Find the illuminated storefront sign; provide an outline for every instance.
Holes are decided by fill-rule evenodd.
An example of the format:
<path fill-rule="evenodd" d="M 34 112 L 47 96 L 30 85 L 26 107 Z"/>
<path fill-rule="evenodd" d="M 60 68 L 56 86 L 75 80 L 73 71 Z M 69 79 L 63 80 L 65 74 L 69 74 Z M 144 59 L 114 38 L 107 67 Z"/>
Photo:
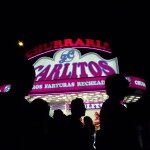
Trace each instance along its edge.
<path fill-rule="evenodd" d="M 88 110 L 97 109 L 101 109 L 101 108 L 103 104 L 103 102 L 99 102 L 97 103 L 84 103 L 86 109 Z M 71 104 L 67 104 L 67 110 L 71 110 Z"/>
<path fill-rule="evenodd" d="M 111 52 L 111 50 L 108 43 L 97 40 L 88 39 L 82 40 L 78 38 L 75 42 L 71 39 L 64 39 L 63 41 L 59 40 L 44 44 L 34 48 L 26 53 L 26 55 L 29 59 L 29 60 L 43 54 L 44 53 L 53 52 L 53 58 L 46 56 L 41 57 L 34 61 L 35 75 L 36 75 L 34 84 L 32 89 L 29 95 L 47 94 L 58 93 L 76 92 L 93 91 L 105 90 L 105 80 L 109 75 L 114 74 L 118 74 L 119 72 L 118 66 L 118 62 L 117 58 L 110 59 L 108 60 L 103 58 L 95 52 L 88 52 L 88 49 L 92 50 L 93 49 L 107 51 Z M 130 82 L 129 88 L 133 88 L 137 89 L 146 90 L 146 85 L 144 80 L 140 78 L 129 76 L 125 78 Z M 12 86 L 9 85 L 5 85 L 0 87 L 0 92 L 8 92 Z M 80 51 L 76 48 L 82 48 L 86 49 L 87 54 L 81 55 Z M 69 47 L 71 48 L 64 48 Z"/>
<path fill-rule="evenodd" d="M 63 48 L 69 47 L 78 48 L 84 48 L 88 49 L 88 48 L 92 49 L 96 48 L 97 50 L 104 51 L 110 53 L 111 53 L 111 49 L 108 43 L 106 42 L 101 42 L 100 40 L 86 39 L 82 40 L 84 39 L 77 38 L 76 41 L 75 41 L 71 39 L 58 40 L 47 43 L 45 43 L 33 48 L 26 52 L 26 57 L 29 58 L 30 58 L 37 55 L 38 54 L 42 53 L 46 53 L 52 50 L 57 50 Z"/>
<path fill-rule="evenodd" d="M 46 81 L 42 81 L 34 82 L 34 85 L 30 94 L 42 93 L 46 93 L 53 92 L 51 93 L 66 92 L 83 91 L 94 89 L 96 90 L 103 89 L 104 91 L 105 87 L 105 77 L 95 77 L 93 78 L 86 78 L 72 79 L 56 80 Z"/>
<path fill-rule="evenodd" d="M 119 73 L 118 67 L 118 63 L 117 58 L 115 58 L 108 60 L 104 59 L 96 53 L 92 52 L 87 53 L 83 55 L 81 55 L 80 51 L 76 49 L 72 48 L 66 48 L 58 51 L 54 54 L 53 58 L 47 57 L 42 57 L 37 60 L 33 65 L 35 69 L 36 76 L 35 81 L 53 80 L 62 79 L 66 79 L 83 78 L 101 76 L 107 76 L 115 73 Z"/>
<path fill-rule="evenodd" d="M 30 93 L 30 95 L 39 94 L 58 93 L 61 92 L 67 93 L 68 92 L 82 91 L 105 90 L 105 79 L 108 77 L 104 76 L 106 77 L 95 77 L 87 78 L 69 79 L 60 80 L 42 81 L 35 81 L 32 89 Z M 144 80 L 142 79 L 137 77 L 127 76 L 126 79 L 130 81 L 129 88 L 133 88 L 137 89 L 146 90 L 146 85 Z M 4 85 L 0 87 L 0 91 L 3 92 L 8 92 L 10 89 L 10 85 Z"/>
<path fill-rule="evenodd" d="M 33 87 L 30 93 L 31 95 L 38 94 L 54 93 L 58 93 L 62 92 L 66 93 L 69 92 L 86 91 L 94 91 L 105 90 L 105 79 L 108 77 L 104 76 L 106 77 L 95 77 L 87 78 L 71 79 L 57 80 L 45 81 L 41 81 L 35 82 Z M 129 88 L 133 88 L 137 89 L 146 90 L 146 85 L 144 80 L 140 78 L 129 76 L 125 78 L 130 78 L 130 83 Z"/>

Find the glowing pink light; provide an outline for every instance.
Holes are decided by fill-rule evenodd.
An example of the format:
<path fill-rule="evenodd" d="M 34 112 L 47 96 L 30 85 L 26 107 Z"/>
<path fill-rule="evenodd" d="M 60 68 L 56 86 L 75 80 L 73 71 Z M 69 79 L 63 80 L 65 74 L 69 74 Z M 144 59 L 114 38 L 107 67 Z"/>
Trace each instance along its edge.
<path fill-rule="evenodd" d="M 55 49 L 43 52 L 29 58 L 27 59 L 30 60 L 41 55 L 51 52 L 63 49 L 65 48 L 57 48 L 59 49 Z M 67 47 L 70 48 L 81 48 L 88 49 L 92 49 L 100 51 L 103 51 L 108 53 L 112 53 L 112 52 L 107 50 L 95 48 L 89 47 Z"/>
<path fill-rule="evenodd" d="M 29 58 L 27 59 L 30 60 L 34 58 L 44 54 L 47 53 L 55 51 L 62 49 L 63 48 L 57 48 L 59 49 L 55 49 L 48 51 L 43 52 Z"/>
<path fill-rule="evenodd" d="M 104 49 L 100 49 L 91 47 L 71 47 L 74 48 L 79 48 L 92 49 L 102 51 L 109 53 L 113 53 L 112 52 Z"/>

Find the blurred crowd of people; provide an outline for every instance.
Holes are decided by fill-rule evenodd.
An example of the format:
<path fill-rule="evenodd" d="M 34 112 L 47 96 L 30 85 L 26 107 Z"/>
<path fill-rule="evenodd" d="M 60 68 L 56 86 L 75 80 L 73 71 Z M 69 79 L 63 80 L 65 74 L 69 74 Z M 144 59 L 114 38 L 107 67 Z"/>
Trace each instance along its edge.
<path fill-rule="evenodd" d="M 129 114 L 129 110 L 127 109 L 120 103 L 124 96 L 127 88 L 129 84 L 127 80 L 121 75 L 113 75 L 109 76 L 106 80 L 106 91 L 109 97 L 104 103 L 101 110 L 100 115 L 96 112 L 96 125 L 99 129 L 96 133 L 96 141 L 94 142 L 95 125 L 90 117 L 85 115 L 86 110 L 82 98 L 77 98 L 71 101 L 71 115 L 67 116 L 60 110 L 55 110 L 54 113 L 53 118 L 49 116 L 50 107 L 47 102 L 41 99 L 37 99 L 30 103 L 25 100 L 24 96 L 28 95 L 32 88 L 34 82 L 35 74 L 33 66 L 23 57 L 20 56 L 17 60 L 7 66 L 7 64 L 1 67 L 2 71 L 0 79 L 1 79 L 0 84 L 2 85 L 6 84 L 11 83 L 11 88 L 9 92 L 5 93 L 0 93 L 0 99 L 1 103 L 0 108 L 0 117 L 1 121 L 0 126 L 0 134 L 1 138 L 0 143 L 0 149 L 5 150 L 15 149 L 16 150 L 48 150 L 46 149 L 58 150 L 62 149 L 69 150 L 95 150 L 93 149 L 102 150 L 114 149 L 119 150 L 127 150 L 133 149 L 140 150 L 141 148 L 139 144 L 138 139 L 136 135 L 136 126 L 133 118 L 131 118 Z M 79 119 L 84 116 L 83 124 Z M 100 127 L 99 124 L 99 119 L 100 121 Z"/>

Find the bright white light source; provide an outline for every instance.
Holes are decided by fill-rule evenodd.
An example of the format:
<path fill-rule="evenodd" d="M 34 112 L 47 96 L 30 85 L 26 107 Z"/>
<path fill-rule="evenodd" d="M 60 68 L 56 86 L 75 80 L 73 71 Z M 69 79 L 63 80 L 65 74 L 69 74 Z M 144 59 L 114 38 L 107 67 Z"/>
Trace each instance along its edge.
<path fill-rule="evenodd" d="M 136 97 L 138 99 L 142 97 Z"/>
<path fill-rule="evenodd" d="M 92 93 L 88 94 L 91 95 L 95 95 Z"/>
<path fill-rule="evenodd" d="M 21 47 L 25 44 L 21 41 L 18 41 L 18 45 Z"/>

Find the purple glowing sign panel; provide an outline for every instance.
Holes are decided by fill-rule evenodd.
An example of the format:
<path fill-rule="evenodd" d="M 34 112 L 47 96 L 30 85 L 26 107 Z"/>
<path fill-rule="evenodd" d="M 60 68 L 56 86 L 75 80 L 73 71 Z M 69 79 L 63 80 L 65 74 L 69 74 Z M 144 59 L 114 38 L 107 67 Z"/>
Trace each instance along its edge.
<path fill-rule="evenodd" d="M 117 57 L 109 60 L 104 59 L 96 53 L 92 52 L 87 53 L 83 55 L 81 55 L 80 51 L 76 49 L 72 48 L 65 48 L 55 52 L 53 58 L 47 57 L 42 57 L 37 60 L 33 65 L 35 69 L 36 76 L 35 81 L 55 80 L 60 79 L 66 79 L 83 78 L 92 77 L 103 76 L 107 76 L 115 73 L 119 73 Z"/>
<path fill-rule="evenodd" d="M 146 90 L 146 85 L 145 80 L 137 77 L 130 76 L 126 76 L 126 78 L 130 83 L 129 87 L 131 88 L 135 88 L 139 89 Z"/>
<path fill-rule="evenodd" d="M 51 93 L 68 92 L 81 91 L 92 90 L 90 89 L 94 90 L 105 89 L 105 81 L 106 77 L 96 77 L 92 78 L 86 78 L 70 79 L 58 80 L 44 81 L 40 81 L 34 82 L 34 85 L 30 93 L 30 94 L 45 93 Z"/>
<path fill-rule="evenodd" d="M 42 94 L 55 93 L 62 93 L 82 91 L 94 91 L 105 90 L 105 79 L 108 77 L 104 76 L 106 77 L 96 77 L 86 78 L 68 79 L 58 80 L 44 81 L 40 81 L 34 82 L 34 85 L 30 93 L 30 95 Z M 129 88 L 134 88 L 144 90 L 146 90 L 146 85 L 144 80 L 140 78 L 129 76 L 126 77 L 130 82 Z"/>
<path fill-rule="evenodd" d="M 73 92 L 92 91 L 90 90 L 95 91 L 105 90 L 105 79 L 108 77 L 104 76 L 106 77 L 94 77 L 88 78 L 70 79 L 59 80 L 43 81 L 35 81 L 32 89 L 29 95 L 38 95 L 43 94 L 41 95 L 46 95 L 49 93 L 66 93 Z M 126 76 L 126 79 L 130 82 L 129 87 L 129 88 L 133 88 L 137 89 L 146 90 L 146 85 L 144 79 L 138 78 L 139 77 Z M 0 92 L 7 92 L 10 90 L 11 86 L 9 83 L 8 85 L 4 85 L 0 87 Z"/>
<path fill-rule="evenodd" d="M 86 109 L 88 110 L 97 109 L 101 109 L 101 108 L 103 104 L 103 102 L 99 102 L 97 103 L 84 103 Z M 67 104 L 67 110 L 71 110 L 71 104 Z"/>

